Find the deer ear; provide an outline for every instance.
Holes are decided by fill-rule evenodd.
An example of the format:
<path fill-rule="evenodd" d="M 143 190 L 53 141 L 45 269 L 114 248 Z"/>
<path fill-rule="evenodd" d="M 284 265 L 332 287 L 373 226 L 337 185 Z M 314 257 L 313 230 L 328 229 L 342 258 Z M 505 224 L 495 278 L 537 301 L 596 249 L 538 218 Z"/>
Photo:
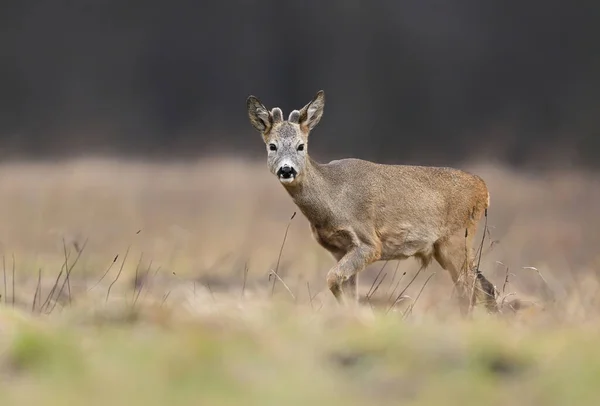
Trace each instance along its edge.
<path fill-rule="evenodd" d="M 311 102 L 306 105 L 298 112 L 295 111 L 290 114 L 290 120 L 288 121 L 296 120 L 305 131 L 310 131 L 318 124 L 323 114 L 325 99 L 325 94 L 323 90 L 321 90 L 316 95 Z"/>
<path fill-rule="evenodd" d="M 263 134 L 269 131 L 273 123 L 273 118 L 271 114 L 267 109 L 260 101 L 259 99 L 252 95 L 247 98 L 247 111 L 249 119 L 252 125 L 255 129 Z"/>

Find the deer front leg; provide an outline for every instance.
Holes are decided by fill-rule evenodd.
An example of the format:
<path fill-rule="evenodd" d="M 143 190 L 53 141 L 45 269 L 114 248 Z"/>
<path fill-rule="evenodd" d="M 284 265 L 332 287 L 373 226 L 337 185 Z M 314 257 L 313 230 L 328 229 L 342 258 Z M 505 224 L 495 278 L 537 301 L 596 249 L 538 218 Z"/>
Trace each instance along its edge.
<path fill-rule="evenodd" d="M 357 274 L 365 268 L 370 263 L 375 259 L 375 249 L 366 245 L 362 245 L 349 250 L 327 274 L 327 283 L 329 288 L 337 300 L 341 304 L 345 304 L 345 299 L 349 297 L 354 304 L 358 301 L 357 288 Z"/>
<path fill-rule="evenodd" d="M 358 302 L 358 287 L 357 283 L 358 279 L 358 273 L 350 276 L 343 282 L 341 286 L 342 292 L 345 296 L 350 298 L 354 302 Z"/>

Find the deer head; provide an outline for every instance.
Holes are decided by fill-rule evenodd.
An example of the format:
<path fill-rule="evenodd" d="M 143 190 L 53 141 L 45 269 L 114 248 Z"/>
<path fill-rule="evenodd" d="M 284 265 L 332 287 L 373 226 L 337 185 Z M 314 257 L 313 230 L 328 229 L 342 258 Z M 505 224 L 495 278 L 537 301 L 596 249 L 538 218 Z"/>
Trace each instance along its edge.
<path fill-rule="evenodd" d="M 308 140 L 310 132 L 319 122 L 323 114 L 325 95 L 323 91 L 319 91 L 312 101 L 299 110 L 293 110 L 287 120 L 283 120 L 283 114 L 281 108 L 275 107 L 269 111 L 255 96 L 249 96 L 247 100 L 247 111 L 252 126 L 261 133 L 267 148 L 268 157 L 267 162 L 270 171 L 277 176 L 281 183 L 290 185 L 300 181 L 306 169 L 308 160 Z"/>

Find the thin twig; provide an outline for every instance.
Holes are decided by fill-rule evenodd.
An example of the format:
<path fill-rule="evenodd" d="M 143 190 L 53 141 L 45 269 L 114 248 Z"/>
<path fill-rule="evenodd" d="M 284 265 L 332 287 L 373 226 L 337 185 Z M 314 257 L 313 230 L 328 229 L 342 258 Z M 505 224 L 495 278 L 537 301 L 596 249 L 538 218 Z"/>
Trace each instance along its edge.
<path fill-rule="evenodd" d="M 551 300 L 553 301 L 555 296 L 554 293 L 549 284 L 546 280 L 542 274 L 537 268 L 528 266 L 527 267 L 523 267 L 522 269 L 527 270 L 532 270 L 536 272 L 544 283 L 544 288 L 543 293 L 545 297 L 544 298 L 545 301 Z"/>
<path fill-rule="evenodd" d="M 72 303 L 70 281 L 69 274 L 67 271 L 66 278 L 68 293 L 69 305 L 73 304 Z M 66 244 L 64 237 L 62 239 L 63 245 L 63 249 L 65 262 L 65 266 L 68 270 L 68 258 Z"/>
<path fill-rule="evenodd" d="M 410 296 L 406 295 L 399 295 L 386 312 L 386 314 L 388 314 L 390 310 L 396 306 L 396 305 L 405 300 L 408 299 L 412 301 L 412 299 Z"/>
<path fill-rule="evenodd" d="M 505 265 L 501 262 L 500 261 L 496 261 L 496 263 L 505 266 L 506 269 L 505 274 L 505 278 L 502 289 L 502 295 L 506 294 L 505 293 L 506 286 L 509 284 L 509 277 L 511 274 L 509 271 L 509 267 Z"/>
<path fill-rule="evenodd" d="M 109 286 L 107 290 L 107 293 L 105 301 L 106 302 L 108 301 L 112 287 L 116 283 L 120 276 L 122 271 L 130 249 L 130 246 L 128 246 L 120 268 L 118 273 L 113 281 Z"/>
<path fill-rule="evenodd" d="M 48 309 L 49 303 L 58 285 L 61 276 L 62 276 L 64 266 L 64 262 L 57 277 L 49 293 L 44 301 L 40 307 L 40 313 L 44 308 Z"/>
<path fill-rule="evenodd" d="M 479 253 L 477 266 L 475 272 L 473 284 L 471 291 L 470 301 L 469 306 L 468 313 L 470 314 L 472 311 L 476 301 L 476 287 L 477 281 L 481 274 L 480 267 L 480 263 L 483 249 L 483 245 L 485 240 L 487 227 L 488 218 L 487 207 L 484 213 L 485 219 L 484 226 L 484 230 L 481 241 L 479 249 Z M 467 269 L 467 274 L 470 274 L 469 269 Z"/>
<path fill-rule="evenodd" d="M 166 301 L 169 296 L 171 292 L 171 290 L 169 290 L 163 297 L 160 307 L 162 307 Z"/>
<path fill-rule="evenodd" d="M 311 300 L 314 301 L 314 299 L 322 292 L 320 291 L 316 292 L 312 297 Z"/>
<path fill-rule="evenodd" d="M 159 266 L 154 273 L 153 278 L 155 278 L 160 270 L 161 270 L 161 266 Z"/>
<path fill-rule="evenodd" d="M 65 276 L 65 279 L 62 284 L 57 296 L 56 296 L 54 304 L 52 308 L 51 310 L 50 308 L 50 313 L 53 311 L 56 305 L 57 301 L 60 297 L 61 296 L 65 286 L 65 283 L 70 280 L 70 275 L 86 247 L 87 245 L 88 240 L 86 239 L 80 250 L 77 251 L 77 255 L 75 259 L 69 268 L 67 268 Z M 67 263 L 65 260 L 65 267 Z M 50 305 L 50 303 L 48 303 L 48 308 Z"/>
<path fill-rule="evenodd" d="M 398 288 L 400 284 L 407 272 L 405 270 L 401 276 L 393 290 L 390 294 L 388 298 L 387 302 L 388 304 L 391 300 L 394 294 Z"/>
<path fill-rule="evenodd" d="M 397 273 L 398 270 L 400 265 L 400 261 L 397 261 L 397 265 L 395 269 L 391 280 L 384 296 L 387 296 L 391 287 L 393 286 Z"/>
<path fill-rule="evenodd" d="M 146 298 L 148 293 L 153 285 L 154 280 L 155 280 L 158 273 L 162 268 L 160 267 L 162 266 L 158 266 L 153 275 L 151 279 L 149 279 L 147 288 L 145 289 L 143 300 L 147 299 Z"/>
<path fill-rule="evenodd" d="M 502 298 L 500 302 L 500 309 L 504 309 L 504 304 L 507 298 L 511 296 L 516 295 L 516 293 L 512 293 L 506 294 L 506 288 L 510 282 L 509 283 L 509 279 L 510 275 L 515 276 L 514 274 L 509 272 L 509 267 L 503 263 L 499 261 L 496 261 L 496 263 L 505 267 L 505 277 L 503 285 L 501 294 Z M 512 307 L 511 310 L 513 310 Z"/>
<path fill-rule="evenodd" d="M 132 305 L 136 304 L 135 303 L 135 299 L 136 295 L 137 287 L 138 280 L 139 268 L 143 259 L 143 252 L 141 252 L 140 257 L 136 266 L 135 271 L 134 285 L 133 288 L 134 289 L 133 294 L 133 300 Z"/>
<path fill-rule="evenodd" d="M 386 314 L 399 302 L 402 297 L 404 293 L 411 285 L 420 273 L 424 268 L 424 266 L 421 266 L 409 283 L 407 285 L 400 293 L 397 298 L 388 309 L 386 312 Z"/>
<path fill-rule="evenodd" d="M 473 283 L 471 289 L 471 293 L 468 311 L 468 314 L 472 314 L 471 313 L 475 305 L 476 299 L 476 287 L 478 275 L 476 273 L 474 276 Z"/>
<path fill-rule="evenodd" d="M 295 297 L 291 290 L 288 286 L 275 271 L 271 270 L 270 272 L 269 270 L 269 276 L 272 275 L 277 280 L 279 280 L 283 286 L 288 292 L 292 298 L 292 299 L 296 300 L 296 295 Z"/>
<path fill-rule="evenodd" d="M 527 267 L 522 267 L 522 269 L 528 270 L 532 270 L 536 272 L 542 280 L 544 283 L 544 284 L 548 285 L 548 283 L 541 273 L 537 268 L 529 266 L 525 266 Z"/>
<path fill-rule="evenodd" d="M 274 277 L 275 278 L 281 282 L 288 292 L 292 298 L 293 299 L 295 300 L 295 296 L 287 285 L 283 280 L 275 271 L 271 270 L 270 272 L 270 276 L 272 274 Z"/>
<path fill-rule="evenodd" d="M 412 302 L 407 310 L 404 314 L 402 319 L 405 319 L 411 314 L 413 309 L 421 295 L 424 289 L 429 281 L 436 273 L 434 272 L 427 278 L 417 296 L 413 302 Z"/>
<path fill-rule="evenodd" d="M 386 272 L 381 279 L 375 288 L 371 293 L 370 295 L 367 295 L 367 300 L 370 300 L 374 295 L 379 288 L 382 283 L 386 278 L 388 274 L 387 272 Z"/>
<path fill-rule="evenodd" d="M 465 256 L 464 261 L 460 269 L 460 273 L 456 281 L 453 285 L 451 296 L 454 295 L 459 284 L 464 282 L 465 285 L 469 285 L 467 280 L 468 278 L 469 268 L 470 268 L 468 263 L 469 261 L 468 232 L 468 228 L 465 228 L 465 248 L 464 246 Z"/>
<path fill-rule="evenodd" d="M 140 258 L 136 267 L 134 277 L 134 282 L 133 286 L 134 290 L 133 295 L 134 301 L 135 303 L 135 296 L 136 296 L 138 280 L 139 266 L 142 260 L 143 255 L 143 251 L 140 256 Z"/>
<path fill-rule="evenodd" d="M 504 295 L 503 296 L 501 300 L 500 308 L 503 309 L 504 305 L 505 302 L 507 298 L 511 296 L 515 296 L 516 294 L 515 292 L 511 292 L 511 293 Z M 511 306 L 511 310 L 515 311 L 513 310 Z"/>
<path fill-rule="evenodd" d="M 147 269 L 143 279 L 140 283 L 140 286 L 134 299 L 133 306 L 134 308 L 142 291 L 148 279 L 148 275 L 152 265 L 153 261 L 151 260 L 150 259 L 149 265 Z M 195 292 L 195 283 L 194 285 L 194 294 Z"/>
<path fill-rule="evenodd" d="M 41 276 L 42 270 L 43 269 L 39 268 L 38 273 L 38 279 L 32 304 L 32 313 L 35 312 L 35 308 L 36 302 L 38 298 L 41 294 Z"/>
<path fill-rule="evenodd" d="M 484 214 L 485 215 L 484 230 L 482 238 L 480 245 L 478 261 L 477 268 L 477 273 L 480 273 L 480 265 L 483 248 L 484 241 L 486 236 L 487 225 L 488 219 L 488 211 L 486 207 Z"/>
<path fill-rule="evenodd" d="M 47 311 L 48 310 L 52 297 L 53 297 L 61 277 L 64 271 L 65 267 L 64 261 L 55 281 L 46 299 L 42 305 L 40 309 L 40 310 L 45 307 Z"/>
<path fill-rule="evenodd" d="M 487 235 L 488 240 L 491 240 L 492 235 L 490 231 L 490 228 L 494 228 L 492 226 L 488 226 L 487 223 L 487 210 L 486 208 L 485 215 L 486 219 L 484 220 L 486 221 L 485 225 L 483 229 L 483 233 Z M 477 251 L 475 251 L 475 257 L 476 257 L 482 253 L 483 249 L 483 240 L 481 244 L 477 249 Z M 492 240 L 489 245 L 487 249 L 491 251 L 495 243 L 500 242 Z M 482 239 L 484 238 L 486 237 L 482 237 Z"/>
<path fill-rule="evenodd" d="M 276 266 L 275 271 L 275 275 L 279 276 L 278 275 L 279 268 L 282 252 L 284 247 L 288 232 L 290 226 L 292 221 L 296 215 L 296 212 L 294 212 L 289 221 L 287 225 L 283 240 L 280 249 Z M 273 296 L 276 282 L 276 278 L 275 280 L 274 278 L 272 286 L 271 297 Z M 270 279 L 270 275 L 269 273 L 269 277 Z"/>
<path fill-rule="evenodd" d="M 375 285 L 378 280 L 379 277 L 383 271 L 389 261 L 386 261 L 376 276 L 376 278 L 374 279 L 370 288 L 366 295 L 367 298 L 369 298 L 371 292 L 374 288 Z"/>
<path fill-rule="evenodd" d="M 117 260 L 119 256 L 119 254 L 116 254 L 116 255 L 111 263 L 100 279 L 96 282 L 96 284 L 89 289 L 88 288 L 88 292 L 95 288 L 106 276 L 109 272 L 114 264 Z"/>

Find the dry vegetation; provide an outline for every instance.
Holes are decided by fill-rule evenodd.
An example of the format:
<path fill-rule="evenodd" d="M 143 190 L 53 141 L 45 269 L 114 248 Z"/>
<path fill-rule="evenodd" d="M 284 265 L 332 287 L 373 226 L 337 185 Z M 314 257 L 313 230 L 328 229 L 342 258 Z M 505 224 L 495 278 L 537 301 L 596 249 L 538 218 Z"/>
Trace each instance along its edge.
<path fill-rule="evenodd" d="M 241 404 L 399 404 L 570 404 L 598 404 L 600 391 L 594 388 L 600 368 L 599 325 L 600 255 L 597 248 L 600 219 L 600 187 L 597 175 L 571 171 L 531 175 L 489 165 L 465 166 L 486 179 L 492 196 L 480 267 L 501 293 L 503 313 L 499 318 L 476 313 L 472 321 L 457 319 L 449 276 L 435 264 L 417 275 L 418 265 L 413 260 L 374 264 L 362 274 L 361 288 L 364 304 L 356 314 L 343 313 L 325 287 L 324 276 L 334 260 L 312 240 L 306 220 L 300 214 L 290 221 L 296 207 L 262 162 L 220 159 L 193 164 L 170 165 L 84 160 L 61 164 L 12 164 L 0 167 L 0 251 L 3 255 L 0 271 L 0 347 L 0 404 Z"/>

